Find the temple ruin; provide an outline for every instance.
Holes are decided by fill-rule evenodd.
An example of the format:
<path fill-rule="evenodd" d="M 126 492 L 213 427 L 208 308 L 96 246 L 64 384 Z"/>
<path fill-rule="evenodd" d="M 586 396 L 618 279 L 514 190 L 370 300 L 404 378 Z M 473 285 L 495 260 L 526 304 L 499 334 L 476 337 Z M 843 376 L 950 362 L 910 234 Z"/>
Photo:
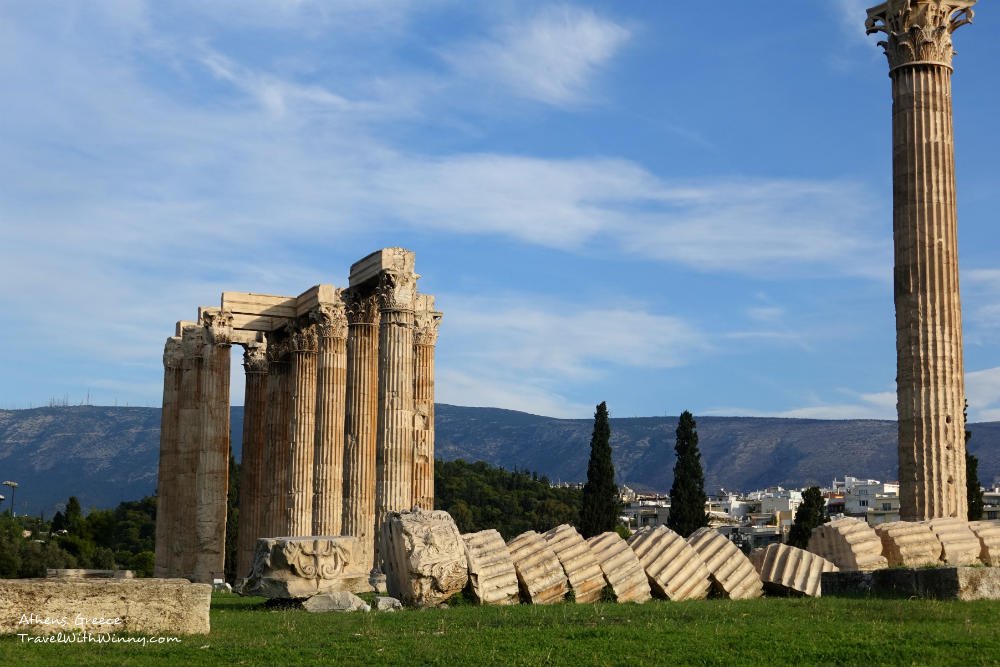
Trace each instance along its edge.
<path fill-rule="evenodd" d="M 199 307 L 197 322 L 178 322 L 176 332 L 166 343 L 157 509 L 155 577 L 184 577 L 204 583 L 223 577 L 230 432 L 230 347 L 243 346 L 246 381 L 237 552 L 237 577 L 248 574 L 258 537 L 351 536 L 359 539 L 368 568 L 375 565 L 378 524 L 389 512 L 433 508 L 434 414 L 434 353 L 441 314 L 435 310 L 434 296 L 418 294 L 414 252 L 386 247 L 351 265 L 348 288 L 318 284 L 295 297 L 224 291 L 219 307 Z"/>
<path fill-rule="evenodd" d="M 951 85 L 953 51 L 952 32 L 972 21 L 974 0 L 890 0 L 868 10 L 867 33 L 885 33 L 886 39 L 880 42 L 888 59 L 892 86 L 893 224 L 895 262 L 894 279 L 897 349 L 897 390 L 900 515 L 903 520 L 922 520 L 946 517 L 967 517 L 964 428 L 964 376 L 957 240 L 956 190 Z"/>

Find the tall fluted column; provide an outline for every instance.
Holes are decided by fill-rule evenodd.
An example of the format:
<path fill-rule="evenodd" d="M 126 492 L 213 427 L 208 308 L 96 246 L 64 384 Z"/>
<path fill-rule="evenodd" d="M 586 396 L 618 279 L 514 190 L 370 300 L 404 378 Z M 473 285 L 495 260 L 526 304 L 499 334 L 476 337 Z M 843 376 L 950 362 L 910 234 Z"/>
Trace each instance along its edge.
<path fill-rule="evenodd" d="M 966 516 L 963 354 L 957 247 L 957 224 L 951 91 L 952 31 L 971 21 L 974 0 L 891 0 L 868 10 L 867 32 L 884 32 L 888 38 L 881 43 L 889 61 L 893 101 L 893 218 L 895 261 L 894 291 L 897 339 L 897 399 L 899 446 L 900 515 L 905 520 Z"/>
<path fill-rule="evenodd" d="M 167 546 L 171 577 L 191 577 L 195 568 L 197 542 L 194 517 L 199 498 L 197 479 L 202 438 L 202 422 L 203 418 L 202 401 L 207 350 L 210 346 L 207 329 L 201 325 L 189 324 L 181 330 L 181 374 L 179 394 L 177 425 L 177 464 L 175 468 L 175 486 L 178 503 L 170 514 L 169 534 Z"/>
<path fill-rule="evenodd" d="M 343 491 L 343 511 L 342 534 L 358 537 L 368 551 L 368 559 L 374 559 L 374 546 L 377 536 L 374 532 L 375 518 L 375 472 L 377 411 L 378 401 L 379 313 L 376 295 L 351 288 L 346 301 L 346 313 L 348 321 L 347 354 L 347 378 Z"/>
<path fill-rule="evenodd" d="M 385 271 L 379 275 L 378 291 L 380 311 L 377 444 L 376 449 L 376 504 L 375 529 L 377 533 L 388 512 L 410 510 L 413 505 L 414 348 L 413 333 L 416 274 L 403 272 Z"/>
<path fill-rule="evenodd" d="M 289 536 L 307 536 L 312 534 L 313 474 L 315 441 L 317 338 L 315 329 L 309 326 L 294 333 L 291 338 L 292 365 L 291 369 L 292 405 L 289 433 L 290 445 L 288 471 L 288 492 L 286 504 L 289 518 Z"/>
<path fill-rule="evenodd" d="M 178 420 L 179 416 L 183 353 L 180 337 L 170 337 L 166 342 L 163 356 L 164 372 L 157 492 L 154 577 L 170 577 L 173 573 L 173 561 L 170 543 L 173 539 L 170 530 L 184 502 L 178 496 L 177 482 L 178 450 Z"/>
<path fill-rule="evenodd" d="M 237 567 L 236 574 L 237 580 L 249 575 L 256 539 L 265 536 L 263 495 L 264 455 L 266 436 L 267 386 L 268 363 L 265 343 L 251 343 L 245 347 L 243 364 L 246 377 L 243 426 L 242 453 L 240 472 L 238 540 Z"/>
<path fill-rule="evenodd" d="M 345 405 L 347 380 L 347 335 L 348 323 L 341 291 L 337 290 L 334 294 L 338 300 L 328 304 L 321 304 L 313 314 L 319 334 L 317 369 L 316 408 L 316 423 L 314 449 L 312 535 L 341 535 L 343 503 Z"/>
<path fill-rule="evenodd" d="M 288 487 L 288 469 L 290 445 L 288 437 L 290 401 L 288 344 L 286 340 L 278 338 L 269 341 L 267 349 L 268 361 L 267 389 L 266 440 L 264 457 L 266 473 L 264 499 L 266 532 L 261 536 L 270 537 L 287 536 L 290 525 L 285 507 L 285 503 Z"/>
<path fill-rule="evenodd" d="M 434 505 L 434 370 L 435 350 L 441 313 L 434 310 L 434 296 L 418 295 L 415 313 L 414 338 L 415 347 L 414 362 L 414 407 L 415 411 L 414 428 L 413 489 L 413 505 L 422 509 L 431 510 Z"/>
<path fill-rule="evenodd" d="M 232 315 L 224 312 L 205 313 L 203 319 L 208 336 L 204 357 L 201 397 L 201 441 L 199 449 L 196 482 L 195 532 L 197 547 L 193 577 L 194 581 L 208 583 L 224 577 L 230 438 L 230 344 L 232 333 Z"/>

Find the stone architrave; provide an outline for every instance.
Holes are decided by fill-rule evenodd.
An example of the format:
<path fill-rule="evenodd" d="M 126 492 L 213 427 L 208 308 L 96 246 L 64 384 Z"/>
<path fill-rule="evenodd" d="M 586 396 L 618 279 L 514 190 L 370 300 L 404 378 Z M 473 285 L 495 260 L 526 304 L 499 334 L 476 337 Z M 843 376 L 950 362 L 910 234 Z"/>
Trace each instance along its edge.
<path fill-rule="evenodd" d="M 498 605 L 518 604 L 519 600 L 518 582 L 511 554 L 498 531 L 491 529 L 474 533 L 461 535 L 465 546 L 469 571 L 469 580 L 472 593 L 481 604 Z"/>
<path fill-rule="evenodd" d="M 900 514 L 903 520 L 967 517 L 964 429 L 964 377 L 957 235 L 956 190 L 951 81 L 953 55 L 952 32 L 972 21 L 974 0 L 890 0 L 868 10 L 867 33 L 885 33 L 885 41 L 880 42 L 888 59 L 892 89 L 894 288 L 897 343 L 897 389 Z"/>
<path fill-rule="evenodd" d="M 316 406 L 316 423 L 314 453 L 313 494 L 313 535 L 336 535 L 341 533 L 343 509 L 344 449 L 347 373 L 347 359 L 346 344 L 348 324 L 342 290 L 336 289 L 331 303 L 322 303 L 310 314 L 317 323 L 318 340 Z"/>
<path fill-rule="evenodd" d="M 122 579 L 0 579 L 0 634 L 17 633 L 37 635 L 59 633 L 70 635 L 77 630 L 96 634 L 111 633 L 130 633 L 165 636 L 208 634 L 210 630 L 209 610 L 212 588 L 209 584 L 192 582 L 177 578 Z M 21 622 L 26 614 L 42 620 L 38 622 Z M 44 623 L 45 619 L 66 620 L 65 625 L 58 622 Z M 65 664 L 74 661 L 69 658 L 60 662 Z"/>
<path fill-rule="evenodd" d="M 289 346 L 287 338 L 276 334 L 269 342 L 267 349 L 268 360 L 266 434 L 264 468 L 266 472 L 265 487 L 266 497 L 261 499 L 266 505 L 266 530 L 261 537 L 277 537 L 288 536 L 290 525 L 286 504 L 288 490 L 290 451 L 289 430 L 291 404 Z"/>
<path fill-rule="evenodd" d="M 652 598 L 648 579 L 635 554 L 625 541 L 617 533 L 609 531 L 587 539 L 587 543 L 603 571 L 604 577 L 619 603 L 631 602 L 642 603 Z"/>
<path fill-rule="evenodd" d="M 759 597 L 763 594 L 763 584 L 754 566 L 743 552 L 732 542 L 713 528 L 706 527 L 698 530 L 688 537 L 688 543 L 698 554 L 704 562 L 716 589 L 729 599 L 751 599 Z"/>
<path fill-rule="evenodd" d="M 256 539 L 265 536 L 265 508 L 261 502 L 264 495 L 264 461 L 266 440 L 267 382 L 268 361 L 265 341 L 247 344 L 244 351 L 245 388 L 242 453 L 240 470 L 238 544 L 236 573 L 238 579 L 248 576 L 251 570 Z"/>
<path fill-rule="evenodd" d="M 924 522 L 935 533 L 942 546 L 941 559 L 944 564 L 957 566 L 978 564 L 981 551 L 980 539 L 971 529 L 968 521 L 959 519 L 951 519 L 945 518 Z"/>
<path fill-rule="evenodd" d="M 1000 567 L 1000 522 L 996 521 L 974 521 L 969 524 L 970 529 L 975 533 L 979 540 L 981 549 L 979 559 L 983 564 L 993 567 Z"/>
<path fill-rule="evenodd" d="M 378 531 L 389 512 L 407 511 L 413 507 L 414 346 L 413 341 L 414 305 L 417 275 L 409 271 L 384 271 L 379 275 L 377 290 L 380 314 L 378 361 L 378 418 L 377 422 L 375 519 Z"/>
<path fill-rule="evenodd" d="M 181 337 L 167 338 L 163 355 L 164 375 L 157 491 L 157 513 L 155 540 L 154 574 L 158 577 L 170 576 L 173 572 L 173 549 L 167 545 L 175 538 L 169 533 L 179 518 L 177 514 L 183 501 L 177 497 L 178 449 L 178 424 L 182 375 L 183 352 Z"/>
<path fill-rule="evenodd" d="M 442 314 L 435 310 L 434 297 L 429 295 L 416 295 L 414 333 L 414 443 L 413 466 L 413 506 L 425 509 L 434 509 L 434 359 L 439 327 Z"/>
<path fill-rule="evenodd" d="M 361 592 L 370 590 L 368 582 L 369 568 L 365 558 L 365 551 L 357 538 L 345 536 L 308 536 L 263 538 L 257 540 L 251 572 L 240 592 L 245 595 L 257 595 L 272 599 L 300 599 L 331 591 Z"/>
<path fill-rule="evenodd" d="M 543 537 L 534 531 L 527 531 L 517 536 L 507 543 L 514 565 L 523 601 L 532 604 L 553 604 L 563 601 L 569 590 L 568 583 L 562 566 L 554 551 L 550 548 Z"/>
<path fill-rule="evenodd" d="M 882 553 L 887 559 L 888 567 L 905 567 L 912 568 L 939 564 L 942 551 L 941 542 L 929 526 L 914 522 L 898 521 L 879 524 L 873 527 L 882 542 Z"/>
<path fill-rule="evenodd" d="M 795 593 L 811 597 L 820 597 L 822 573 L 840 571 L 833 563 L 811 552 L 784 544 L 774 543 L 752 555 L 751 560 L 757 569 L 766 589 L 784 594 Z"/>
<path fill-rule="evenodd" d="M 888 567 L 888 561 L 882 553 L 883 548 L 881 540 L 875 530 L 862 520 L 846 517 L 826 523 L 813 529 L 808 544 L 808 550 L 832 562 L 842 571 L 869 571 Z"/>
<path fill-rule="evenodd" d="M 368 553 L 369 569 L 373 564 L 376 538 L 375 525 L 375 479 L 378 390 L 379 309 L 376 295 L 353 287 L 346 297 L 346 313 L 348 321 L 347 360 L 347 388 L 346 399 L 342 534 L 356 536 Z"/>
<path fill-rule="evenodd" d="M 573 592 L 575 603 L 589 603 L 599 601 L 605 584 L 603 572 L 586 542 L 573 526 L 565 523 L 544 533 L 543 537 L 558 558 Z"/>
<path fill-rule="evenodd" d="M 287 468 L 288 474 L 286 506 L 289 524 L 286 536 L 308 536 L 313 534 L 313 514 L 314 492 L 313 478 L 315 445 L 317 339 L 315 327 L 309 326 L 293 332 L 289 338 L 291 357 L 291 373 L 290 384 L 292 389 L 289 434 L 290 447 Z"/>
<path fill-rule="evenodd" d="M 702 559 L 683 537 L 663 525 L 641 529 L 628 538 L 628 544 L 633 550 L 646 573 L 654 596 L 676 601 L 706 598 L 710 589 L 710 574 Z"/>
<path fill-rule="evenodd" d="M 465 544 L 453 519 L 447 512 L 415 510 L 408 512 L 390 512 L 382 524 L 379 549 L 389 594 L 412 607 L 428 607 L 440 604 L 461 591 L 468 582 L 468 564 Z"/>

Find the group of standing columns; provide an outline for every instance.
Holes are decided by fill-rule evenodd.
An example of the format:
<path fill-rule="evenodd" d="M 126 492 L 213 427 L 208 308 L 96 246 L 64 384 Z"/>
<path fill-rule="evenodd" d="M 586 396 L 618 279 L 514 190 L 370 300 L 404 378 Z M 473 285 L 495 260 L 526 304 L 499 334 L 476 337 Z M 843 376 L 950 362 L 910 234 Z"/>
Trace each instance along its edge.
<path fill-rule="evenodd" d="M 261 537 L 327 535 L 357 536 L 372 566 L 376 566 L 377 523 L 390 511 L 433 507 L 433 450 L 434 350 L 440 318 L 431 295 L 417 295 L 413 253 L 396 247 L 380 250 L 353 265 L 348 289 L 319 285 L 296 297 L 276 297 L 246 293 L 223 293 L 222 309 L 202 309 L 204 322 L 183 329 L 182 335 L 168 340 L 165 356 L 164 404 L 157 527 L 156 576 L 179 576 L 207 582 L 223 576 L 228 447 L 229 347 L 232 342 L 243 346 L 246 378 L 237 550 L 237 577 L 248 575 L 256 540 Z M 211 464 L 213 476 L 191 477 L 186 468 Z M 229 327 L 218 334 L 219 320 Z M 188 509 L 196 498 L 194 516 Z M 206 561 L 198 568 L 192 558 Z M 184 413 L 185 405 L 199 411 Z"/>

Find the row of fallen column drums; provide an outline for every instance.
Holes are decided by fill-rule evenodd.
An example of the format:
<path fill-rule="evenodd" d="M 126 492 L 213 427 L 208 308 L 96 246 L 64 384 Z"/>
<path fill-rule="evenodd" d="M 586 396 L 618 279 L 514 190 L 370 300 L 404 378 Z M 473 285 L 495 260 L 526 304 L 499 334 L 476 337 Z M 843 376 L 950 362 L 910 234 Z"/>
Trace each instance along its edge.
<path fill-rule="evenodd" d="M 537 604 L 559 603 L 570 597 L 578 603 L 598 602 L 607 585 L 618 602 L 645 602 L 653 597 L 678 601 L 716 596 L 732 599 L 749 599 L 761 596 L 765 589 L 773 593 L 819 596 L 822 572 L 875 569 L 896 566 L 914 567 L 938 564 L 1000 566 L 1000 522 L 967 522 L 949 518 L 925 522 L 892 522 L 872 528 L 864 521 L 844 517 L 814 529 L 807 550 L 776 543 L 747 555 L 715 529 L 702 528 L 686 539 L 664 526 L 640 529 L 626 541 L 611 531 L 585 540 L 571 525 L 561 525 L 543 534 L 530 530 L 505 543 L 496 529 L 461 535 L 467 562 L 469 587 L 479 603 L 497 605 L 524 603 Z"/>

